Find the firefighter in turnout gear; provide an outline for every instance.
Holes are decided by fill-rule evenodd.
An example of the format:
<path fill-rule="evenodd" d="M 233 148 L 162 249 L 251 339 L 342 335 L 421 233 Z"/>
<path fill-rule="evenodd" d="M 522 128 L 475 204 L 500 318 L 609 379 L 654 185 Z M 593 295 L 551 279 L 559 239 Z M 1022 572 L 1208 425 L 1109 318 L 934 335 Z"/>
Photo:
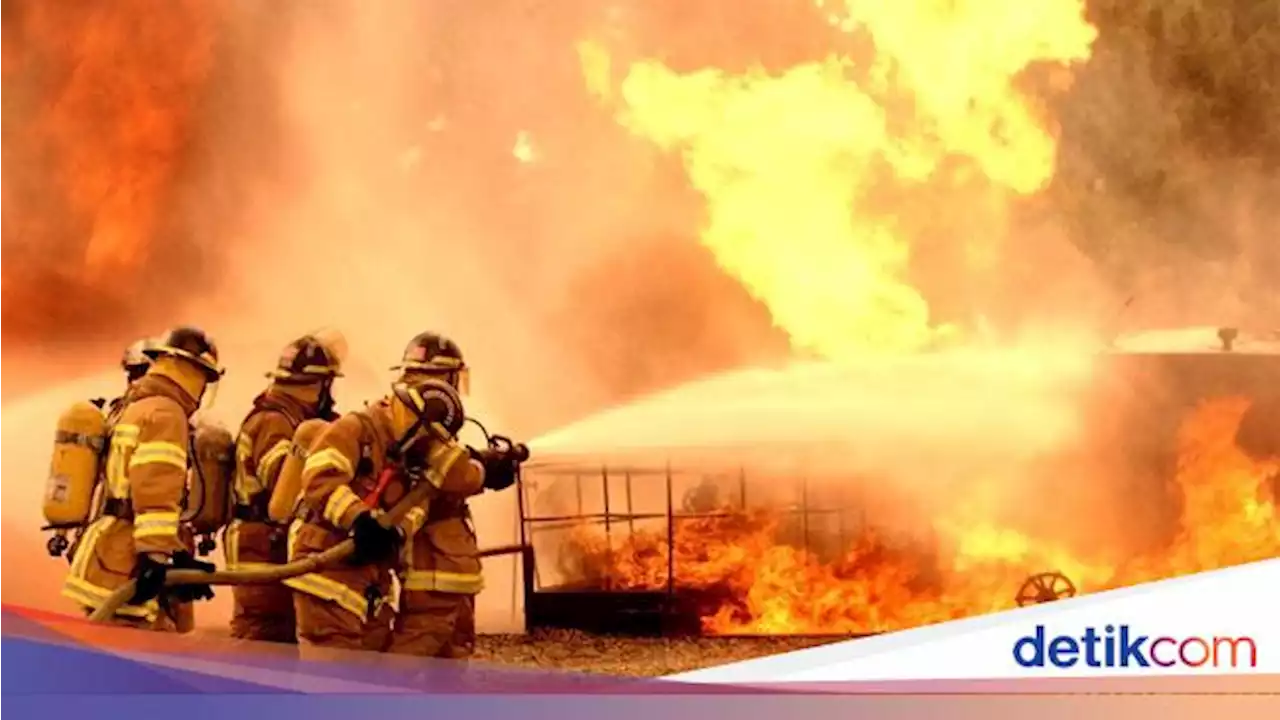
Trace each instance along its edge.
<path fill-rule="evenodd" d="M 151 360 L 144 352 L 153 342 L 149 339 L 143 339 L 131 344 L 125 351 L 121 360 L 121 369 L 126 373 L 126 392 L 112 400 L 100 399 L 93 400 L 92 403 L 100 408 L 105 416 L 105 424 L 108 430 L 117 422 L 129 391 L 137 380 L 145 375 L 151 364 Z M 106 499 L 101 496 L 101 488 L 94 488 L 91 506 L 91 513 L 86 519 L 90 521 L 96 520 L 102 509 L 100 504 Z M 69 563 L 73 558 L 83 533 L 77 530 L 75 541 L 71 545 L 67 557 Z M 99 478 L 95 478 L 95 487 Z"/>
<path fill-rule="evenodd" d="M 467 461 L 458 463 L 468 469 L 467 480 L 432 502 L 424 528 L 407 542 L 402 557 L 400 612 L 395 623 L 391 651 L 457 659 L 468 658 L 475 650 L 475 597 L 483 588 L 479 550 L 467 498 L 486 490 L 501 491 L 514 484 L 520 460 L 513 447 L 504 452 L 489 448 L 479 450 L 467 447 Z M 400 371 L 399 383 L 409 388 L 440 380 L 466 397 L 470 388 L 470 372 L 459 347 L 452 340 L 428 331 L 413 338 L 405 349 L 401 364 L 391 369 Z M 460 418 L 446 428 L 455 436 L 464 418 Z"/>
<path fill-rule="evenodd" d="M 456 345 L 444 337 L 424 332 L 410 343 L 391 394 L 361 411 L 348 414 L 324 430 L 313 445 L 303 473 L 304 522 L 295 541 L 294 560 L 322 552 L 350 536 L 357 544 L 352 563 L 287 581 L 294 588 L 300 638 L 308 645 L 344 649 L 368 649 L 430 657 L 467 658 L 474 649 L 474 597 L 483 587 L 477 544 L 465 499 L 488 489 L 502 489 L 514 482 L 515 462 L 505 456 L 469 449 L 452 440 L 464 421 L 461 393 L 466 391 L 468 370 Z M 394 529 L 382 528 L 374 515 L 393 506 L 414 483 L 429 482 L 437 489 L 428 506 L 413 509 Z M 393 623 L 384 629 L 377 621 L 395 571 L 402 589 Z M 428 428 L 439 425 L 451 439 L 440 438 Z"/>
<path fill-rule="evenodd" d="M 341 358 L 334 345 L 325 343 L 310 334 L 291 343 L 282 353 L 275 369 L 267 375 L 272 383 L 255 399 L 253 408 L 244 420 L 236 444 L 233 522 L 228 526 L 223 543 L 227 568 L 233 570 L 287 563 L 289 524 L 271 521 L 268 506 L 280 472 L 298 426 L 310 419 L 336 420 L 333 410 L 332 382 L 340 376 Z M 279 584 L 237 586 L 233 589 L 235 604 L 231 625 L 232 637 L 295 644 L 296 637 L 292 591 Z"/>
<path fill-rule="evenodd" d="M 105 466 L 105 501 L 102 515 L 86 531 L 77 548 L 61 593 L 91 612 L 128 579 L 136 580 L 137 592 L 113 619 L 115 623 L 168 631 L 177 630 L 183 604 L 213 597 L 208 585 L 195 585 L 164 591 L 164 577 L 169 568 L 213 570 L 214 565 L 196 561 L 180 527 L 190 465 L 190 418 L 223 374 L 215 344 L 201 330 L 183 326 L 170 331 L 144 352 L 152 362 L 146 373 L 130 387 L 110 435 Z"/>

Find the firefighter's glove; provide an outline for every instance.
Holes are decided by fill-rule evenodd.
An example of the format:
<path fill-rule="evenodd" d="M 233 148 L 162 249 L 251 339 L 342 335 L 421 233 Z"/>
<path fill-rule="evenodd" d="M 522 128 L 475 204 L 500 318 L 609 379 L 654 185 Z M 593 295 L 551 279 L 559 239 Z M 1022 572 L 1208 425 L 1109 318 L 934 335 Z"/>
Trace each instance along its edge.
<path fill-rule="evenodd" d="M 156 599 L 163 591 L 166 574 L 169 567 L 168 563 L 152 555 L 144 554 L 138 557 L 138 563 L 135 568 L 134 577 L 136 584 L 135 593 L 128 603 L 132 605 L 141 605 Z"/>
<path fill-rule="evenodd" d="M 181 602 L 193 602 L 201 600 L 210 600 L 214 598 L 214 593 L 211 586 L 207 584 L 188 584 L 175 586 L 167 590 L 168 595 Z M 187 552 L 180 551 L 173 554 L 171 564 L 172 569 L 187 570 L 197 570 L 209 573 L 215 572 L 216 568 L 214 564 L 197 560 Z"/>
<path fill-rule="evenodd" d="M 515 456 L 493 449 L 477 450 L 473 448 L 468 448 L 472 458 L 481 463 L 484 469 L 484 487 L 489 490 L 496 491 L 504 490 L 515 483 L 519 462 Z"/>
<path fill-rule="evenodd" d="M 352 564 L 363 565 L 385 561 L 393 556 L 402 538 L 398 528 L 387 528 L 382 526 L 371 512 L 365 512 L 356 518 L 352 526 L 351 536 L 355 544 L 355 548 L 350 560 Z"/>

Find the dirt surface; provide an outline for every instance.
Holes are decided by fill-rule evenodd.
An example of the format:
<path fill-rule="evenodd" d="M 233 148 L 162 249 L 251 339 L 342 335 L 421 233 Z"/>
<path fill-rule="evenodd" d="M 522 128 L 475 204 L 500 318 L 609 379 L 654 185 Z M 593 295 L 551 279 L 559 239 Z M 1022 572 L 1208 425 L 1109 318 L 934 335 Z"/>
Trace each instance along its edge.
<path fill-rule="evenodd" d="M 784 637 L 737 638 L 639 638 L 599 636 L 570 631 L 542 631 L 526 635 L 482 635 L 478 639 L 475 661 L 532 668 L 558 668 L 575 671 L 630 676 L 658 676 L 708 667 L 782 653 L 837 641 L 842 638 Z"/>
<path fill-rule="evenodd" d="M 544 630 L 526 634 L 483 634 L 478 636 L 474 663 L 529 669 L 553 669 L 618 676 L 653 677 L 705 668 L 777 654 L 849 639 L 845 637 L 783 636 L 767 637 L 696 637 L 646 638 L 595 635 L 579 631 Z M 229 641 L 227 630 L 220 628 L 199 628 L 193 636 L 219 642 Z"/>

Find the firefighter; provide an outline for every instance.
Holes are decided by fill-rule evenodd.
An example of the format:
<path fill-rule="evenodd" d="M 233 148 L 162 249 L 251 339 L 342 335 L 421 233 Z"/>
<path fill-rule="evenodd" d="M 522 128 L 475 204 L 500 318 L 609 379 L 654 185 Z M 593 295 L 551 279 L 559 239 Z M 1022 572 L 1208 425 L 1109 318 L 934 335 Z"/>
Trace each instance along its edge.
<path fill-rule="evenodd" d="M 106 425 L 110 428 L 120 417 L 120 410 L 124 409 L 124 397 L 138 380 L 146 374 L 151 365 L 151 359 L 142 351 L 151 346 L 151 340 L 140 340 L 124 349 L 124 354 L 120 359 L 120 369 L 124 370 L 124 394 L 110 399 L 102 398 L 91 401 L 106 414 Z M 82 535 L 81 530 L 77 530 L 76 536 L 67 553 L 67 561 L 70 562 L 76 555 Z"/>
<path fill-rule="evenodd" d="M 399 608 L 388 651 L 398 653 L 458 659 L 470 658 L 475 648 L 475 597 L 483 588 L 479 550 L 467 498 L 486 490 L 501 491 L 514 484 L 520 460 L 518 453 L 521 448 L 510 447 L 506 450 L 466 448 L 469 462 L 464 465 L 472 473 L 479 470 L 462 492 L 445 493 L 431 504 L 422 532 L 410 536 L 401 558 Z M 407 346 L 398 369 L 402 386 L 414 387 L 425 381 L 442 380 L 465 397 L 469 391 L 469 369 L 458 346 L 452 340 L 430 332 L 417 335 Z M 464 419 L 461 415 L 449 430 L 456 435 Z M 431 417 L 420 415 L 417 419 L 426 423 Z"/>
<path fill-rule="evenodd" d="M 464 420 L 461 399 L 467 388 L 469 371 L 456 344 L 434 333 L 421 333 L 409 343 L 391 393 L 362 412 L 349 413 L 323 431 L 311 448 L 303 474 L 304 522 L 295 541 L 295 559 L 319 553 L 350 536 L 357 548 L 349 565 L 286 581 L 294 588 L 300 638 L 308 645 L 339 649 L 369 649 L 428 657 L 467 658 L 474 650 L 474 597 L 483 587 L 478 548 L 465 499 L 487 489 L 500 490 L 514 483 L 517 461 L 506 453 L 466 448 L 454 439 Z M 438 492 L 426 507 L 415 508 L 393 529 L 382 528 L 373 513 L 390 508 L 415 482 L 431 482 Z M 375 621 L 389 590 L 392 570 L 399 577 L 401 593 L 393 622 L 386 633 Z M 453 437 L 445 442 L 427 430 L 435 422 Z"/>
<path fill-rule="evenodd" d="M 288 523 L 272 522 L 267 509 L 281 469 L 298 425 L 310 419 L 336 420 L 333 410 L 332 383 L 340 374 L 341 359 L 334 347 L 309 334 L 289 344 L 280 355 L 276 368 L 266 375 L 272 382 L 254 401 L 252 409 L 242 423 L 236 446 L 233 522 L 227 528 L 223 546 L 228 569 L 245 569 L 287 563 Z M 231 625 L 232 637 L 294 644 L 296 640 L 292 592 L 281 584 L 236 586 L 233 591 L 235 604 Z"/>
<path fill-rule="evenodd" d="M 138 584 L 134 595 L 112 620 L 117 624 L 168 631 L 177 630 L 184 604 L 214 596 L 208 585 L 185 586 L 162 593 L 168 568 L 214 570 L 214 565 L 196 561 L 179 525 L 191 459 L 188 454 L 190 416 L 199 408 L 208 388 L 223 376 L 215 343 L 202 331 L 192 327 L 175 327 L 143 352 L 152 361 L 146 373 L 130 387 L 111 432 L 105 470 L 105 500 L 103 515 L 87 529 L 74 556 L 61 593 L 92 612 L 116 589 L 132 578 Z"/>

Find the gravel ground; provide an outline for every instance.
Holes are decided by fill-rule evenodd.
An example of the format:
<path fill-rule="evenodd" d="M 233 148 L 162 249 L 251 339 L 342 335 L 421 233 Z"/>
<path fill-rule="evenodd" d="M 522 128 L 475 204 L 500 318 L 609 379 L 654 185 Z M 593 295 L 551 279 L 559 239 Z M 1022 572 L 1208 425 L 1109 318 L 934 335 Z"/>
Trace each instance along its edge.
<path fill-rule="evenodd" d="M 837 638 L 788 637 L 730 638 L 639 638 L 599 636 L 573 631 L 541 631 L 525 635 L 483 635 L 478 638 L 475 661 L 525 667 L 559 668 L 586 672 L 633 676 L 657 676 L 725 664 L 835 642 Z"/>
<path fill-rule="evenodd" d="M 560 669 L 617 676 L 652 677 L 704 668 L 821 645 L 846 639 L 841 637 L 695 637 L 643 638 L 595 635 L 579 631 L 542 630 L 527 634 L 482 634 L 478 636 L 474 662 L 525 668 Z M 191 637 L 224 643 L 230 640 L 227 630 L 220 628 L 200 628 Z"/>

